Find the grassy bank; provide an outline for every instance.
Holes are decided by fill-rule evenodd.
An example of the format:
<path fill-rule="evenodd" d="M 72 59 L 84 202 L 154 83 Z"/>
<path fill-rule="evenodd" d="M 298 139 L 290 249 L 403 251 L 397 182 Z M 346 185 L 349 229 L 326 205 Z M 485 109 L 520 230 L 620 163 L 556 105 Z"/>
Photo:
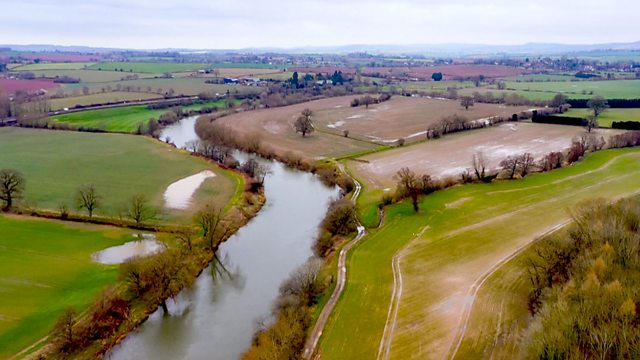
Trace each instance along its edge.
<path fill-rule="evenodd" d="M 394 255 L 399 254 L 398 263 L 403 279 L 402 297 L 397 303 L 397 316 L 390 316 L 390 324 L 396 324 L 385 336 L 388 341 L 391 358 L 415 358 L 443 357 L 447 354 L 467 298 L 466 292 L 481 274 L 503 258 L 530 241 L 539 233 L 567 218 L 567 208 L 582 200 L 597 197 L 611 198 L 637 190 L 637 177 L 640 172 L 640 150 L 608 150 L 590 155 L 583 161 L 573 166 L 546 173 L 532 175 L 522 180 L 460 186 L 434 193 L 422 199 L 419 214 L 415 214 L 407 202 L 388 207 L 383 227 L 373 231 L 350 253 L 348 261 L 348 281 L 342 297 L 336 307 L 321 339 L 320 350 L 324 359 L 355 358 L 375 358 L 385 329 L 394 283 L 391 262 Z"/>
<path fill-rule="evenodd" d="M 80 310 L 86 306 L 106 284 L 112 283 L 117 277 L 118 267 L 98 264 L 91 261 L 91 253 L 112 246 L 118 245 L 134 239 L 132 231 L 113 227 L 78 224 L 48 220 L 0 215 L 0 263 L 0 283 L 3 299 L 0 303 L 0 357 L 6 358 L 14 354 L 45 336 L 66 307 L 73 307 Z"/>

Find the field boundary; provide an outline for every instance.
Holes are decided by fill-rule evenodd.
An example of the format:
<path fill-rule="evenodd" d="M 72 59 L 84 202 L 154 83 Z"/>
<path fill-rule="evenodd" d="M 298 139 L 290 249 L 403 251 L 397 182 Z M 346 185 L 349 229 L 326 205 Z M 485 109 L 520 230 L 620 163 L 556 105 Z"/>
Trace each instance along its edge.
<path fill-rule="evenodd" d="M 357 229 L 358 233 L 356 237 L 344 246 L 340 251 L 337 266 L 337 278 L 336 285 L 329 299 L 323 308 L 315 324 L 311 333 L 308 337 L 303 350 L 302 358 L 307 360 L 311 358 L 317 349 L 317 345 L 329 318 L 335 306 L 343 291 L 346 284 L 346 258 L 349 250 L 361 240 L 366 234 L 365 228 L 358 221 Z M 360 194 L 362 188 L 359 182 L 354 179 L 356 188 L 351 198 L 355 202 Z"/>

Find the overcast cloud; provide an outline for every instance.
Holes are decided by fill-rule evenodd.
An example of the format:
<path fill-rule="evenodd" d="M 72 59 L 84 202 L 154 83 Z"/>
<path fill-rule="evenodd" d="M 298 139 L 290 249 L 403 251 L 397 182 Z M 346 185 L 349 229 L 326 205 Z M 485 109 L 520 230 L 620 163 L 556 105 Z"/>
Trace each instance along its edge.
<path fill-rule="evenodd" d="M 444 43 L 517 44 L 530 42 L 583 43 L 628 42 L 640 40 L 640 0 L 573 0 L 538 0 L 534 1 L 496 0 L 485 1 L 455 0 L 446 1 L 424 0 L 385 1 L 381 0 L 272 1 L 244 0 L 128 0 L 0 0 L 0 43 L 75 45 L 139 48 L 198 48 L 293 47 L 359 44 L 436 44 Z"/>

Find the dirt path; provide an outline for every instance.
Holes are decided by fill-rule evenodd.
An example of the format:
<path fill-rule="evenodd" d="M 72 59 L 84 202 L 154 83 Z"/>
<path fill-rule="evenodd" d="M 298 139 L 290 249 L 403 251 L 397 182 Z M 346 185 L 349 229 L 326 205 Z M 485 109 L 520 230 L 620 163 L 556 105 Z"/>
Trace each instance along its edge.
<path fill-rule="evenodd" d="M 383 359 L 385 360 L 389 358 L 391 343 L 395 329 L 398 310 L 402 294 L 403 284 L 402 273 L 400 267 L 400 261 L 404 253 L 404 249 L 395 254 L 392 261 L 393 283 L 393 289 L 388 312 L 387 318 L 380 343 L 377 358 L 378 360 Z M 427 224 L 414 238 L 420 238 L 429 227 Z"/>
<path fill-rule="evenodd" d="M 466 304 L 460 319 L 460 323 L 453 341 L 448 352 L 447 359 L 454 359 L 461 344 L 467 329 L 470 315 L 478 292 L 486 280 L 503 265 L 521 253 L 538 239 L 543 238 L 552 233 L 562 228 L 570 223 L 572 219 L 565 219 L 565 220 L 544 230 L 540 233 L 534 235 L 533 240 L 521 246 L 509 255 L 504 257 L 497 262 L 489 269 L 478 278 L 470 288 L 467 295 L 473 300 Z M 612 199 L 611 202 L 614 202 L 623 198 L 638 195 L 640 191 L 637 191 L 618 196 Z M 598 169 L 603 169 L 609 167 L 610 161 Z M 613 159 L 618 159 L 620 156 Z"/>
<path fill-rule="evenodd" d="M 323 308 L 320 315 L 317 320 L 311 333 L 307 339 L 303 351 L 302 359 L 311 359 L 316 350 L 318 342 L 329 318 L 346 284 L 346 258 L 350 249 L 363 238 L 366 233 L 365 229 L 359 222 L 357 228 L 358 232 L 357 236 L 343 247 L 339 253 L 337 281 L 336 285 L 329 299 Z M 353 194 L 352 199 L 355 203 L 361 191 L 361 184 L 354 179 L 356 188 Z"/>
<path fill-rule="evenodd" d="M 487 279 L 504 264 L 518 255 L 523 251 L 537 239 L 542 238 L 560 229 L 570 223 L 571 219 L 566 219 L 561 222 L 549 227 L 538 233 L 532 236 L 532 240 L 524 244 L 508 255 L 500 259 L 479 277 L 475 281 L 469 289 L 466 296 L 472 300 L 466 303 L 462 311 L 457 331 L 449 350 L 447 358 L 452 359 L 455 357 L 464 337 L 468 324 L 469 317 L 475 301 L 477 293 Z"/>

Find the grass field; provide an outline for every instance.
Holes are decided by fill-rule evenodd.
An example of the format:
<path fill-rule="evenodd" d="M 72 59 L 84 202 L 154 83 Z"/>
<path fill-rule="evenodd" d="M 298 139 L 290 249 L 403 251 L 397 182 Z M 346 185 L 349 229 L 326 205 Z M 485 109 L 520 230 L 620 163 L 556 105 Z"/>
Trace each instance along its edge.
<path fill-rule="evenodd" d="M 223 170 L 204 160 L 194 157 L 147 137 L 116 134 L 104 134 L 12 128 L 0 128 L 0 168 L 12 168 L 22 172 L 26 180 L 26 188 L 23 203 L 34 207 L 57 210 L 60 203 L 64 203 L 74 212 L 77 187 L 93 182 L 102 198 L 102 205 L 96 212 L 101 215 L 116 216 L 129 198 L 138 193 L 146 194 L 152 205 L 160 209 L 164 205 L 163 194 L 167 186 L 177 180 L 207 169 L 214 171 L 217 176 L 206 180 L 195 195 L 195 203 L 187 210 L 163 211 L 159 216 L 160 221 L 180 221 L 190 218 L 192 213 L 204 203 L 213 202 L 221 206 L 235 200 L 242 191 L 242 178 L 234 172 Z"/>
<path fill-rule="evenodd" d="M 30 64 L 20 65 L 10 68 L 16 71 L 24 71 L 47 70 L 74 70 L 83 69 L 90 66 L 95 63 L 89 62 L 72 62 L 68 63 L 46 63 Z"/>
<path fill-rule="evenodd" d="M 135 132 L 140 124 L 145 125 L 152 117 L 156 118 L 160 115 L 169 110 L 163 109 L 150 110 L 146 105 L 138 105 L 136 106 L 131 106 L 92 110 L 83 111 L 59 115 L 54 115 L 49 118 L 53 121 L 72 124 L 76 126 L 115 132 Z"/>
<path fill-rule="evenodd" d="M 89 83 L 102 83 L 119 81 L 128 76 L 134 75 L 130 73 L 111 71 L 106 71 L 86 70 L 82 69 L 76 70 L 61 69 L 57 70 L 36 70 L 32 71 L 37 78 L 43 77 L 50 78 L 66 76 L 80 79 L 80 82 L 84 84 Z M 153 76 L 150 74 L 138 73 L 137 75 L 141 78 L 149 77 Z"/>
<path fill-rule="evenodd" d="M 570 98 L 583 98 L 598 95 L 608 98 L 638 98 L 640 95 L 640 80 L 611 80 L 607 81 L 584 81 L 562 82 L 506 82 L 507 89 L 514 89 L 520 92 L 549 92 L 553 94 L 560 92 L 565 94 Z"/>
<path fill-rule="evenodd" d="M 424 140 L 427 127 L 436 123 L 446 116 L 457 114 L 465 117 L 469 120 L 476 120 L 496 116 L 510 117 L 530 108 L 525 106 L 516 107 L 501 105 L 478 103 L 466 110 L 461 106 L 459 101 L 410 97 L 395 96 L 389 100 L 379 104 L 370 105 L 367 109 L 365 106 L 351 107 L 348 102 L 316 110 L 312 117 L 315 126 L 338 135 L 342 135 L 344 130 L 349 130 L 349 136 L 357 139 L 382 143 L 393 143 L 399 138 L 404 138 L 407 142 L 420 140 Z"/>
<path fill-rule="evenodd" d="M 353 174 L 367 185 L 381 188 L 394 186 L 394 174 L 403 167 L 408 167 L 419 174 L 428 174 L 434 177 L 456 176 L 472 166 L 472 158 L 475 153 L 482 152 L 486 160 L 489 169 L 497 169 L 501 160 L 510 155 L 519 155 L 528 152 L 538 159 L 550 152 L 563 150 L 571 145 L 572 139 L 586 132 L 582 127 L 545 124 L 519 123 L 505 123 L 497 126 L 448 135 L 441 138 L 360 157 L 347 163 Z M 612 131 L 598 130 L 604 136 Z"/>
<path fill-rule="evenodd" d="M 174 89 L 175 95 L 196 95 L 201 92 L 207 92 L 218 93 L 223 95 L 229 90 L 232 94 L 239 93 L 243 94 L 252 93 L 258 93 L 262 88 L 253 86 L 222 84 L 207 84 L 203 78 L 184 77 L 182 78 L 151 78 L 135 80 L 128 80 L 102 83 L 72 84 L 65 84 L 64 89 L 68 92 L 78 91 L 82 90 L 83 86 L 88 86 L 92 92 L 99 92 L 103 88 L 110 85 L 113 90 L 119 85 L 123 87 L 130 86 L 133 90 L 144 91 L 149 87 L 153 91 L 160 89 L 164 92 Z"/>
<path fill-rule="evenodd" d="M 640 108 L 614 108 L 612 109 L 608 109 L 598 116 L 598 123 L 600 127 L 611 127 L 613 121 L 640 121 Z M 582 118 L 586 118 L 587 116 L 592 115 L 592 111 L 589 109 L 579 109 L 570 109 L 561 116 L 564 116 Z"/>
<path fill-rule="evenodd" d="M 469 298 L 471 285 L 495 264 L 535 238 L 539 234 L 569 217 L 566 209 L 583 200 L 598 197 L 610 198 L 638 191 L 637 177 L 640 172 L 640 149 L 621 150 L 608 150 L 592 154 L 576 165 L 547 173 L 535 174 L 521 180 L 460 186 L 437 192 L 422 199 L 419 214 L 414 214 L 410 204 L 402 203 L 388 208 L 383 226 L 363 239 L 348 257 L 348 281 L 344 292 L 321 338 L 320 349 L 323 359 L 375 358 L 380 348 L 385 352 L 387 348 L 391 359 L 409 359 L 442 358 L 446 356 L 453 341 Z M 396 266 L 402 277 L 401 294 L 396 285 L 395 300 L 391 302 L 394 285 L 392 258 L 397 262 Z M 384 333 L 388 318 L 390 325 Z"/>
<path fill-rule="evenodd" d="M 143 100 L 161 98 L 163 97 L 157 94 L 137 92 L 114 91 L 112 92 L 98 93 L 86 95 L 71 97 L 50 99 L 51 109 L 54 110 L 59 110 L 65 108 L 70 108 L 76 105 L 87 105 L 107 103 L 111 102 Z"/>
<path fill-rule="evenodd" d="M 80 313 L 105 285 L 115 281 L 117 277 L 117 266 L 109 266 L 97 264 L 91 261 L 90 255 L 94 252 L 110 246 L 118 245 L 134 239 L 131 231 L 111 227 L 83 225 L 63 222 L 0 215 L 0 291 L 2 298 L 0 305 L 0 358 L 7 358 L 47 335 L 59 315 L 68 307 L 74 307 Z"/>
<path fill-rule="evenodd" d="M 162 114 L 171 110 L 167 109 L 150 109 L 145 105 L 128 106 L 102 109 L 82 111 L 59 115 L 54 115 L 49 118 L 53 121 L 73 124 L 80 127 L 103 130 L 113 132 L 127 132 L 131 133 L 135 132 L 140 124 L 145 125 L 152 118 L 157 118 Z M 197 110 L 205 106 L 211 106 L 224 107 L 227 101 L 221 100 L 198 104 L 190 105 L 182 108 L 185 110 Z"/>
<path fill-rule="evenodd" d="M 150 62 L 102 62 L 91 65 L 88 69 L 95 70 L 109 71 L 122 70 L 123 72 L 142 73 L 150 73 L 161 74 L 167 72 L 177 72 L 197 70 L 206 68 L 209 65 L 202 63 L 176 63 L 166 62 L 162 63 Z"/>

